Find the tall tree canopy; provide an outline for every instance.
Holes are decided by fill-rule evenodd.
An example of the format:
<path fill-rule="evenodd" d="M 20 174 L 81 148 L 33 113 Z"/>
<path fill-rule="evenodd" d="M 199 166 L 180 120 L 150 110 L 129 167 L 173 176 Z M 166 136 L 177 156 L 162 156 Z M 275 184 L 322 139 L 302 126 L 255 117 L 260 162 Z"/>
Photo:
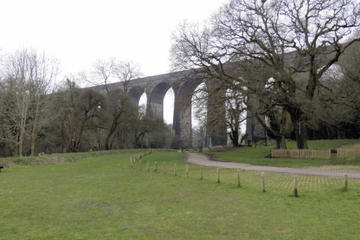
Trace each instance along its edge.
<path fill-rule="evenodd" d="M 184 24 L 175 35 L 172 51 L 172 61 L 174 66 L 185 68 L 197 67 L 211 75 L 222 80 L 227 88 L 231 86 L 247 86 L 246 91 L 241 90 L 244 95 L 256 97 L 262 106 L 266 106 L 264 111 L 256 112 L 259 121 L 275 136 L 281 137 L 285 132 L 264 121 L 264 114 L 277 116 L 273 119 L 281 120 L 284 112 L 289 115 L 295 132 L 298 148 L 307 148 L 307 133 L 314 111 L 313 104 L 321 87 L 320 79 L 329 69 L 352 44 L 360 40 L 358 37 L 353 37 L 360 24 L 359 13 L 359 2 L 355 0 L 233 0 L 225 6 L 212 18 L 210 25 L 201 28 Z"/>

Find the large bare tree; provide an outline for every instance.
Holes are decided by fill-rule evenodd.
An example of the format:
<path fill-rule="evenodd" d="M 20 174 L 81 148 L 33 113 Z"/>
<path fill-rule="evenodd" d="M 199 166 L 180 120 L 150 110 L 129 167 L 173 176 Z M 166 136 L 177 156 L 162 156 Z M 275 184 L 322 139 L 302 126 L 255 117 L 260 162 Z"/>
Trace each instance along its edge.
<path fill-rule="evenodd" d="M 83 137 L 86 131 L 95 129 L 99 125 L 107 108 L 104 95 L 92 89 L 81 89 L 77 87 L 74 81 L 67 79 L 62 89 L 61 89 L 52 96 L 52 103 L 56 108 L 56 113 L 54 113 L 57 120 L 56 124 L 60 132 L 64 149 L 68 152 L 77 152 L 81 150 L 81 144 L 84 140 Z"/>
<path fill-rule="evenodd" d="M 3 67 L 4 89 L 8 95 L 4 109 L 8 109 L 6 116 L 9 121 L 6 127 L 11 128 L 12 136 L 8 139 L 17 145 L 16 155 L 22 156 L 24 152 L 24 142 L 26 138 L 30 140 L 30 154 L 34 156 L 38 132 L 44 118 L 42 109 L 45 99 L 45 95 L 49 93 L 51 85 L 58 73 L 58 63 L 55 59 L 49 58 L 44 54 L 39 54 L 32 50 L 24 49 L 8 56 Z"/>
<path fill-rule="evenodd" d="M 274 94 L 268 91 L 271 102 L 270 107 L 289 113 L 296 136 L 298 148 L 307 148 L 307 130 L 309 126 L 309 120 L 314 113 L 313 102 L 321 85 L 319 80 L 331 66 L 338 61 L 348 47 L 360 40 L 360 38 L 350 38 L 359 26 L 359 2 L 354 0 L 233 0 L 225 6 L 213 17 L 211 26 L 203 28 L 199 31 L 193 27 L 182 26 L 175 36 L 175 42 L 172 52 L 174 65 L 188 67 L 199 67 L 222 80 L 248 86 L 248 96 L 253 95 L 260 99 L 266 84 L 272 84 Z M 239 73 L 248 70 L 241 66 L 244 62 L 264 64 L 271 74 L 264 79 L 258 79 L 254 76 L 251 83 L 249 78 L 239 78 Z M 234 71 L 234 67 L 241 71 Z M 273 83 L 267 80 L 274 79 Z"/>
<path fill-rule="evenodd" d="M 107 60 L 97 60 L 94 65 L 93 70 L 87 81 L 94 85 L 102 85 L 108 94 L 111 90 L 109 85 L 114 82 L 123 82 L 123 91 L 126 92 L 129 90 L 128 87 L 130 80 L 140 77 L 142 74 L 138 65 L 132 62 L 126 61 L 120 61 L 114 58 L 111 58 Z"/>
<path fill-rule="evenodd" d="M 106 61 L 100 60 L 95 64 L 92 76 L 92 81 L 102 85 L 104 87 L 109 109 L 108 120 L 109 124 L 107 124 L 106 130 L 105 145 L 105 149 L 111 149 L 115 140 L 116 132 L 118 131 L 122 121 L 130 121 L 133 114 L 136 114 L 135 105 L 127 94 L 129 89 L 128 90 L 129 81 L 140 76 L 141 74 L 137 65 L 129 62 L 123 62 L 111 59 Z M 115 81 L 122 82 L 123 84 L 123 89 L 111 89 L 110 83 Z"/>

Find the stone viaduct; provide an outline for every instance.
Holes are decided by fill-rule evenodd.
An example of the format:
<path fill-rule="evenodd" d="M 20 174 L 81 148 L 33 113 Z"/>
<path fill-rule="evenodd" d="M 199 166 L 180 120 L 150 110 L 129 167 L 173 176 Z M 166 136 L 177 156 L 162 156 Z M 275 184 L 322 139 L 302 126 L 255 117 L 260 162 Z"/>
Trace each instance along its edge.
<path fill-rule="evenodd" d="M 171 87 L 173 89 L 175 98 L 173 118 L 173 129 L 175 132 L 175 138 L 178 142 L 177 146 L 191 146 L 192 138 L 192 124 L 191 101 L 194 91 L 201 83 L 205 82 L 205 76 L 201 73 L 190 70 L 182 71 L 134 79 L 127 83 L 127 90 L 132 99 L 138 104 L 141 95 L 145 92 L 147 96 L 147 111 L 162 119 L 163 117 L 163 100 L 166 93 Z M 207 117 L 211 119 L 214 115 L 219 119 L 224 119 L 217 124 L 207 125 L 208 141 L 210 145 L 225 145 L 227 140 L 227 130 L 225 125 L 225 104 L 220 102 L 222 98 L 215 95 L 208 95 L 207 110 Z M 246 127 L 246 142 L 255 142 L 265 138 L 265 132 L 263 128 L 258 122 L 251 112 L 251 109 L 256 109 L 257 99 L 250 99 L 247 104 L 248 109 Z M 306 59 L 294 52 L 285 53 L 285 63 L 305 69 L 309 67 L 309 59 Z M 321 55 L 317 55 L 318 66 L 320 66 L 335 54 L 332 47 L 325 47 Z M 124 82 L 118 82 L 107 85 L 110 90 L 120 88 L 124 89 Z M 207 88 L 217 87 L 217 80 L 206 79 Z M 303 72 L 296 78 L 301 81 L 305 78 Z M 240 77 L 243 74 L 237 73 Z M 267 79 L 273 76 L 266 76 Z"/>
<path fill-rule="evenodd" d="M 134 79 L 127 83 L 127 90 L 134 102 L 138 103 L 143 93 L 147 94 L 147 112 L 150 112 L 159 118 L 163 118 L 163 104 L 164 96 L 171 87 L 174 92 L 174 98 L 173 129 L 175 133 L 176 145 L 179 146 L 181 145 L 187 147 L 191 145 L 192 139 L 192 124 L 191 101 L 194 91 L 200 84 L 204 82 L 204 77 L 192 70 L 182 71 Z M 208 135 L 207 142 L 212 145 L 225 145 L 227 140 L 227 135 L 225 123 L 225 104 L 219 104 L 220 98 L 210 95 L 208 100 L 207 113 L 208 119 L 215 116 L 219 119 L 224 119 L 224 121 L 219 121 L 219 124 L 207 126 L 207 131 Z M 254 118 L 249 118 L 247 121 L 246 131 L 247 135 L 246 141 L 252 141 L 264 138 L 264 131 Z M 118 82 L 107 85 L 111 91 L 118 88 L 124 89 L 124 82 Z M 207 88 L 216 87 L 216 81 L 206 80 Z"/>

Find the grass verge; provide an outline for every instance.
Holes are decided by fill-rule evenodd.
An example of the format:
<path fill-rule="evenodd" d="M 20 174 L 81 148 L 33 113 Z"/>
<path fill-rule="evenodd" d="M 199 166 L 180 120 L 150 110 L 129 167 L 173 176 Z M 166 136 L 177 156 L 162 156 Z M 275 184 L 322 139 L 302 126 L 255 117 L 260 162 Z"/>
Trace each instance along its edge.
<path fill-rule="evenodd" d="M 271 147 L 259 146 L 255 147 L 242 147 L 231 151 L 223 152 L 210 152 L 211 155 L 220 160 L 253 164 L 259 165 L 278 166 L 299 168 L 306 167 L 316 167 L 332 165 L 360 165 L 360 157 L 352 157 L 341 159 L 336 159 L 336 154 L 332 154 L 332 158 L 328 160 L 324 159 L 305 159 L 283 158 L 271 158 L 267 157 L 271 154 Z M 309 149 L 335 149 L 339 147 L 344 146 L 351 145 L 359 143 L 359 140 L 314 140 L 309 142 Z M 295 148 L 295 142 L 289 142 L 288 145 L 289 148 Z"/>
<path fill-rule="evenodd" d="M 137 161 L 135 168 L 129 168 L 129 159 L 134 153 L 124 153 L 89 157 L 74 162 L 57 165 L 30 165 L 6 169 L 0 176 L 0 239 L 57 239 L 182 239 L 301 239 L 358 239 L 360 232 L 358 225 L 360 218 L 360 185 L 358 180 L 349 180 L 349 191 L 342 192 L 342 179 L 334 179 L 304 176 L 298 180 L 300 198 L 292 197 L 292 175 L 265 174 L 267 192 L 262 194 L 259 172 L 240 172 L 242 188 L 238 188 L 236 174 L 232 169 L 220 170 L 220 184 L 216 183 L 217 177 L 216 169 L 189 165 L 189 176 L 185 178 L 185 166 L 182 153 L 174 152 L 155 152 Z M 158 171 L 154 172 L 155 160 L 158 164 Z M 177 171 L 176 177 L 173 170 L 176 163 Z M 201 171 L 204 179 L 200 180 Z"/>

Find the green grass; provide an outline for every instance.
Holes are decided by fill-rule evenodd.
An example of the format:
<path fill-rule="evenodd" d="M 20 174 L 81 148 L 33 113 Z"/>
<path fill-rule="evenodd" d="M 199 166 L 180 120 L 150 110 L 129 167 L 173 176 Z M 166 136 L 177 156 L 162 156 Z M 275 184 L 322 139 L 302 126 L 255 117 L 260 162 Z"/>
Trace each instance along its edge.
<path fill-rule="evenodd" d="M 210 152 L 210 154 L 219 159 L 227 161 L 238 162 L 261 165 L 279 166 L 300 168 L 305 167 L 316 167 L 328 165 L 360 165 L 360 157 L 354 157 L 342 159 L 336 159 L 336 154 L 332 154 L 332 158 L 330 160 L 322 159 L 302 159 L 280 158 L 273 158 L 265 157 L 271 155 L 271 147 L 266 147 L 259 145 L 256 147 L 244 147 L 236 149 L 231 151 L 225 152 Z M 308 142 L 310 149 L 335 149 L 342 146 L 346 146 L 360 143 L 360 140 L 314 140 Z M 288 148 L 296 148 L 296 142 L 288 142 Z"/>
<path fill-rule="evenodd" d="M 330 140 L 312 140 L 308 141 L 308 145 L 309 149 L 336 149 L 343 146 L 349 146 L 360 143 L 360 140 L 358 139 L 332 139 Z M 296 143 L 295 141 L 288 141 L 287 143 L 287 147 L 290 149 L 295 149 L 297 148 Z"/>
<path fill-rule="evenodd" d="M 135 169 L 129 168 L 129 157 L 135 153 L 123 153 L 88 157 L 78 161 L 54 165 L 29 165 L 6 169 L 0 176 L 0 240 L 23 239 L 87 239 L 197 239 L 277 239 L 358 239 L 360 232 L 358 225 L 360 218 L 360 181 L 350 180 L 349 185 L 350 189 L 346 192 L 341 191 L 343 180 L 309 176 L 299 177 L 299 198 L 291 197 L 293 176 L 276 174 L 265 174 L 267 193 L 260 192 L 260 173 L 241 171 L 241 188 L 236 188 L 236 173 L 232 170 L 221 170 L 221 184 L 216 184 L 216 168 L 203 168 L 204 180 L 200 181 L 200 166 L 190 165 L 189 177 L 185 178 L 185 166 L 182 153 L 174 152 L 156 152 L 138 161 Z M 154 173 L 154 161 L 158 161 L 159 171 Z M 173 176 L 174 162 L 177 166 L 177 176 Z M 147 161 L 151 167 L 148 171 Z"/>
<path fill-rule="evenodd" d="M 138 153 L 142 151 L 147 151 L 140 149 L 125 149 L 123 150 L 113 150 L 99 151 L 87 152 L 65 153 L 61 153 L 47 154 L 40 156 L 15 157 L 0 158 L 0 165 L 10 166 L 15 165 L 38 165 L 55 164 L 67 162 L 71 162 L 86 158 L 93 157 L 108 155 L 123 153 Z M 165 151 L 171 151 L 170 149 Z M 164 151 L 162 150 L 156 150 L 159 151 Z"/>

